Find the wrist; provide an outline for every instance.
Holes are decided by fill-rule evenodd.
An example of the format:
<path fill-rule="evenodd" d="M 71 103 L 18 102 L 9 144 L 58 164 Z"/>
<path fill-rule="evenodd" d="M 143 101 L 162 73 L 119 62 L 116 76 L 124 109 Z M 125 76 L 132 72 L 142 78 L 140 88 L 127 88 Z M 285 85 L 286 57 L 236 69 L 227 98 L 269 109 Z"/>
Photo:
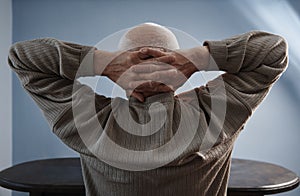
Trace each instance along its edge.
<path fill-rule="evenodd" d="M 206 70 L 209 64 L 209 56 L 210 56 L 208 47 L 206 46 L 197 46 L 199 47 L 191 48 L 190 51 L 190 58 L 193 63 L 197 68 L 199 71 Z"/>
<path fill-rule="evenodd" d="M 107 76 L 108 71 L 109 67 L 109 63 L 113 60 L 112 53 L 107 51 L 99 50 L 95 50 L 94 53 L 94 72 L 96 75 Z"/>
<path fill-rule="evenodd" d="M 196 47 L 184 50 L 180 50 L 180 54 L 181 54 L 191 62 L 193 63 L 193 64 L 197 69 L 197 71 L 207 70 L 207 68 L 209 65 L 209 57 L 210 55 L 209 50 L 207 46 L 200 46 Z"/>

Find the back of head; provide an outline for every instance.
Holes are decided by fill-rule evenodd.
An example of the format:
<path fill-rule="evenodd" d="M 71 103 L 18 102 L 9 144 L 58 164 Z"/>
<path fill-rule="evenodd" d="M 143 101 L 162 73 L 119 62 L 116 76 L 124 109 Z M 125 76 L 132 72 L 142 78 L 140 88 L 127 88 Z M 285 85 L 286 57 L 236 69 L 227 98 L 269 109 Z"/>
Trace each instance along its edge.
<path fill-rule="evenodd" d="M 179 45 L 175 35 L 167 28 L 163 26 L 153 23 L 144 23 L 139 25 L 132 28 L 125 33 L 120 40 L 119 45 L 119 50 L 128 50 L 142 47 L 147 46 L 164 48 L 172 50 L 179 49 Z"/>

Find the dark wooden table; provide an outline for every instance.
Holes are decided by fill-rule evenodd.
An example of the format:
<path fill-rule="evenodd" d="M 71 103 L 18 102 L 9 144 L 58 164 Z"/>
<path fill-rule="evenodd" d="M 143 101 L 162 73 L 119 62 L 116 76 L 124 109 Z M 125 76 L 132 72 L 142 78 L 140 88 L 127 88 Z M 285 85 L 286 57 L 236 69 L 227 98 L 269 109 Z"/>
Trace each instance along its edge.
<path fill-rule="evenodd" d="M 79 158 L 61 158 L 59 159 L 52 159 L 32 161 L 19 164 L 4 170 L 0 172 L 0 186 L 17 191 L 29 192 L 31 196 L 82 196 L 85 194 Z M 268 163 L 241 159 L 233 159 L 232 162 L 231 172 L 228 190 L 228 196 L 257 195 L 262 195 L 279 193 L 291 190 L 295 188 L 299 185 L 299 179 L 297 175 L 291 171 L 280 166 Z"/>
<path fill-rule="evenodd" d="M 228 196 L 245 196 L 243 195 L 252 196 L 258 196 L 267 195 L 285 192 L 294 189 L 299 186 L 299 177 L 293 172 L 283 167 L 273 164 L 264 162 L 248 160 L 240 159 L 232 159 L 231 171 L 230 176 L 228 188 Z"/>

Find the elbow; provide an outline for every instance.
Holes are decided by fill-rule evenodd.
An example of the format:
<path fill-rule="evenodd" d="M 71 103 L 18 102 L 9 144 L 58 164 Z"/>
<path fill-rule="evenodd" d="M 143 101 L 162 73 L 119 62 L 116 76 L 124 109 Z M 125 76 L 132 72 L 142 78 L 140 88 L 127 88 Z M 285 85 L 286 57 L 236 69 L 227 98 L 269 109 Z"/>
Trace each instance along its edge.
<path fill-rule="evenodd" d="M 18 42 L 14 44 L 10 47 L 8 55 L 8 62 L 9 66 L 13 69 L 18 69 L 21 61 L 22 55 L 21 56 L 22 47 L 22 43 L 20 42 Z"/>
<path fill-rule="evenodd" d="M 269 65 L 282 71 L 283 71 L 287 68 L 288 62 L 288 44 L 285 38 L 281 36 L 272 34 L 270 34 L 271 38 L 270 36 L 271 39 L 269 39 L 271 46 L 267 56 L 265 58 L 265 64 Z"/>
<path fill-rule="evenodd" d="M 280 50 L 282 54 L 282 55 L 287 57 L 288 55 L 288 43 L 285 38 L 279 35 L 276 35 L 278 41 L 277 42 L 280 48 Z"/>
<path fill-rule="evenodd" d="M 11 54 L 15 54 L 17 50 L 20 46 L 20 43 L 18 42 L 16 43 L 15 43 L 12 45 L 11 46 L 9 50 L 9 56 Z"/>
<path fill-rule="evenodd" d="M 277 56 L 279 63 L 285 71 L 286 67 L 287 69 L 288 63 L 288 44 L 287 40 L 283 37 L 278 35 L 276 35 L 278 40 L 277 43 L 278 46 L 274 48 L 277 48 L 278 55 Z"/>
<path fill-rule="evenodd" d="M 20 53 L 20 50 L 22 50 L 22 42 L 19 42 L 15 43 L 10 47 L 9 52 L 9 58 L 18 57 Z"/>
<path fill-rule="evenodd" d="M 9 51 L 8 56 L 9 65 L 12 66 L 13 64 L 12 65 L 13 60 L 17 57 L 17 51 L 16 53 L 17 49 L 16 50 L 17 46 L 16 45 L 18 44 L 14 44 L 10 47 Z"/>

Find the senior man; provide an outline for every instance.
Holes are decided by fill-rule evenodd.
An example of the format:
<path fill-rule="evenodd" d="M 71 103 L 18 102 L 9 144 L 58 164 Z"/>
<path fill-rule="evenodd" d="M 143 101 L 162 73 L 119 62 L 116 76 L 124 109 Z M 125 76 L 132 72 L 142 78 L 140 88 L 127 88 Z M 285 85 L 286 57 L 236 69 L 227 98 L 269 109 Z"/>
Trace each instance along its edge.
<path fill-rule="evenodd" d="M 228 181 L 231 155 L 235 140 L 252 113 L 265 97 L 273 84 L 287 67 L 287 45 L 282 37 L 264 32 L 254 31 L 219 41 L 205 41 L 203 46 L 183 50 L 179 48 L 176 38 L 171 31 L 161 25 L 145 23 L 130 29 L 120 40 L 120 51 L 110 52 L 87 46 L 60 41 L 52 38 L 39 39 L 17 43 L 12 46 L 9 56 L 9 64 L 17 74 L 23 86 L 43 112 L 53 132 L 67 145 L 80 154 L 84 180 L 87 195 L 98 196 L 168 195 L 173 196 L 225 195 Z M 96 94 L 91 88 L 80 83 L 76 78 L 96 75 L 106 76 L 126 90 L 128 100 L 120 98 L 111 98 Z M 220 70 L 226 72 L 205 85 L 174 96 L 174 91 L 178 88 L 195 72 Z"/>

